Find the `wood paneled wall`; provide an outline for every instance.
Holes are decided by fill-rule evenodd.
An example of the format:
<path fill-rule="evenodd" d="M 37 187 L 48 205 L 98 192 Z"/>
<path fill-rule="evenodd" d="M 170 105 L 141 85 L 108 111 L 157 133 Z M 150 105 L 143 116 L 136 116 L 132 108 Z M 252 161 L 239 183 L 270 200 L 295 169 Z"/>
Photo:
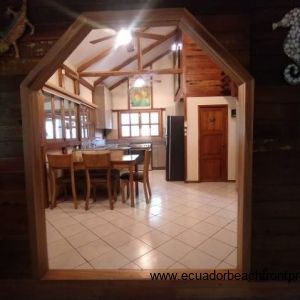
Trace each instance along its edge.
<path fill-rule="evenodd" d="M 272 30 L 272 23 L 277 22 L 290 10 L 298 5 L 300 1 L 276 1 L 271 7 L 268 1 L 256 1 L 251 24 L 251 71 L 256 80 L 254 134 L 254 141 L 255 145 L 253 160 L 254 169 L 253 176 L 253 241 L 252 264 L 257 268 L 266 268 L 276 270 L 300 270 L 300 240 L 300 196 L 299 192 L 300 178 L 299 168 L 300 164 L 300 149 L 299 145 L 300 129 L 300 86 L 290 86 L 283 80 L 283 70 L 291 61 L 285 56 L 282 46 L 289 29 L 278 28 L 276 32 Z"/>
<path fill-rule="evenodd" d="M 231 95 L 231 81 L 229 77 L 221 70 L 203 50 L 199 48 L 197 44 L 186 34 L 183 33 L 182 38 L 183 48 L 182 53 L 182 57 L 184 77 L 185 82 L 183 83 L 185 87 L 185 93 L 186 97 L 193 97 L 216 96 L 227 96 Z"/>
<path fill-rule="evenodd" d="M 19 90 L 19 86 L 24 76 L 0 76 L 0 105 L 1 109 L 0 118 L 0 255 L 3 259 L 0 262 L 0 277 L 19 277 L 30 276 L 31 272 L 30 264 L 31 264 L 29 236 L 28 229 L 25 185 L 24 166 L 22 144 L 22 123 L 20 101 Z"/>
<path fill-rule="evenodd" d="M 271 23 L 280 19 L 289 10 L 300 5 L 299 1 L 274 0 L 252 1 L 222 0 L 202 1 L 157 1 L 155 7 L 186 7 L 234 54 L 239 61 L 247 67 L 256 80 L 254 134 L 252 238 L 252 255 L 251 262 L 252 270 L 263 269 L 299 271 L 300 267 L 300 167 L 300 124 L 299 120 L 300 112 L 300 87 L 289 86 L 283 81 L 282 71 L 289 62 L 282 50 L 282 44 L 288 29 L 278 29 L 272 32 Z M 12 51 L 0 56 L 0 101 L 1 105 L 0 124 L 0 157 L 4 159 L 0 163 L 1 206 L 0 225 L 1 229 L 0 250 L 0 276 L 8 278 L 15 277 L 31 278 L 29 238 L 26 221 L 27 217 L 22 160 L 22 140 L 20 126 L 19 84 L 23 77 L 46 52 L 71 22 L 73 17 L 82 11 L 139 8 L 144 6 L 144 1 L 84 1 L 67 0 L 58 2 L 61 8 L 54 8 L 52 1 L 28 1 L 30 19 L 36 26 L 36 34 L 34 38 L 25 35 L 20 42 L 21 60 L 15 60 Z M 277 290 L 272 288 L 263 294 L 256 289 L 247 290 L 244 286 L 244 292 L 235 293 L 237 299 L 249 298 L 257 293 L 262 299 L 273 298 Z M 43 285 L 35 286 L 35 293 L 48 290 L 44 297 L 62 283 L 53 283 L 50 289 Z M 207 298 L 221 299 L 233 290 L 228 289 L 216 295 L 217 287 L 213 294 L 205 294 Z M 186 288 L 184 295 L 181 291 L 171 297 L 200 295 Z M 7 1 L 0 2 L 1 12 L 9 4 L 19 5 L 20 1 Z M 106 289 L 101 295 L 109 295 L 114 286 L 107 284 Z M 23 284 L 23 288 L 28 296 L 34 293 Z M 6 168 L 11 156 L 14 168 Z M 169 289 L 164 289 L 160 295 L 167 295 Z M 62 7 L 66 8 L 74 14 L 68 14 Z M 120 289 L 120 293 L 127 289 L 127 285 Z M 94 294 L 89 293 L 92 299 L 96 298 Z M 1 112 L 3 107 L 8 114 Z M 78 293 L 80 284 L 76 283 Z M 86 288 L 82 293 L 88 293 Z M 286 299 L 290 294 L 285 294 Z"/>

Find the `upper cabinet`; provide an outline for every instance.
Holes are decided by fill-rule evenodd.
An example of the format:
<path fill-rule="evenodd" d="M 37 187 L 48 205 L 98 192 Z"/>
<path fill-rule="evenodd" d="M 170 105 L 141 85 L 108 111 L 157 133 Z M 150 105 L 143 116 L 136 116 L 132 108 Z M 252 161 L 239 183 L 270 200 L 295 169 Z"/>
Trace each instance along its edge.
<path fill-rule="evenodd" d="M 98 107 L 96 110 L 96 128 L 99 129 L 112 129 L 112 111 L 111 102 L 112 104 L 111 94 L 109 90 L 104 86 L 98 86 L 95 88 L 94 95 L 94 102 Z"/>

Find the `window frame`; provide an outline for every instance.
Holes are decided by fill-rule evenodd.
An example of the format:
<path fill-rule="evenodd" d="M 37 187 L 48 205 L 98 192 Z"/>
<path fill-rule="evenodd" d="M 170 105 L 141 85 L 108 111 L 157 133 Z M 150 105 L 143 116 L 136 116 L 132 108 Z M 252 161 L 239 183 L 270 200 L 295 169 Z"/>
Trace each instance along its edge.
<path fill-rule="evenodd" d="M 163 123 L 162 109 L 134 109 L 129 110 L 119 110 L 118 113 L 118 137 L 124 139 L 134 139 L 161 138 L 163 134 L 163 126 L 162 121 Z M 132 136 L 130 131 L 130 136 L 123 136 L 122 133 L 122 126 L 127 126 L 121 123 L 121 115 L 124 114 L 132 114 L 137 112 L 139 116 L 139 120 L 137 125 L 139 126 L 139 135 L 137 136 Z M 158 125 L 158 129 L 159 131 L 158 135 L 151 135 L 145 136 L 141 135 L 141 126 L 143 125 L 147 125 L 151 126 L 152 124 L 154 125 Z M 141 115 L 142 113 L 146 113 L 148 112 L 149 114 L 149 123 L 145 124 L 141 124 Z M 151 123 L 150 117 L 150 113 L 152 113 L 153 112 L 157 112 L 158 114 L 158 123 Z M 130 128 L 132 125 L 130 122 L 128 125 Z"/>
<path fill-rule="evenodd" d="M 92 138 L 93 131 L 91 127 L 92 127 L 93 123 L 93 118 L 92 114 L 94 109 L 82 103 L 78 103 L 77 101 L 72 101 L 72 99 L 62 97 L 44 90 L 43 95 L 45 104 L 46 94 L 51 100 L 51 113 L 46 113 L 44 106 L 43 115 L 43 138 L 45 143 L 49 145 L 54 144 L 79 144 L 83 140 L 88 140 Z M 55 121 L 56 117 L 55 110 L 55 106 L 54 101 L 57 99 L 61 100 L 60 101 L 62 134 L 62 138 L 56 138 Z M 47 117 L 50 117 L 52 120 L 53 139 L 46 139 L 46 125 L 45 127 Z M 86 111 L 87 120 L 84 124 L 84 126 L 87 130 L 87 137 L 82 137 L 82 128 L 81 115 L 82 111 Z M 70 125 L 70 136 L 68 139 L 66 136 L 66 121 L 69 121 Z M 76 126 L 72 126 L 72 117 L 73 113 L 75 115 L 75 119 Z M 73 139 L 72 132 L 72 128 L 76 128 L 76 137 Z M 66 111 L 66 103 L 69 103 Z M 72 103 L 72 107 L 70 107 L 70 103 Z"/>

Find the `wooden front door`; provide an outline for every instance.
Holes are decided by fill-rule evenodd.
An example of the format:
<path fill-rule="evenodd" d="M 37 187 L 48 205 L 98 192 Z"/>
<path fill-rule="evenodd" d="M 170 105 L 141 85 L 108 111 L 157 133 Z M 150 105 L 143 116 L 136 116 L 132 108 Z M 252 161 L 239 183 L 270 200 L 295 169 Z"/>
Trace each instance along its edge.
<path fill-rule="evenodd" d="M 199 122 L 199 181 L 227 181 L 227 162 L 228 128 L 228 108 L 224 105 L 219 106 L 199 106 L 198 110 Z"/>

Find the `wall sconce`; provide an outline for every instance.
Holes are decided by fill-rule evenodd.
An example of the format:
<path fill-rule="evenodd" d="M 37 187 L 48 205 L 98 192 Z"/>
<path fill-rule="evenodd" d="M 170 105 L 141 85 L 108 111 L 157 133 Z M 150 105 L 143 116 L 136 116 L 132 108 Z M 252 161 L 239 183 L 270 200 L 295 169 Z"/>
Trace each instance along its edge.
<path fill-rule="evenodd" d="M 173 43 L 171 47 L 171 49 L 174 53 L 175 52 L 179 50 L 182 50 L 182 43 Z"/>

